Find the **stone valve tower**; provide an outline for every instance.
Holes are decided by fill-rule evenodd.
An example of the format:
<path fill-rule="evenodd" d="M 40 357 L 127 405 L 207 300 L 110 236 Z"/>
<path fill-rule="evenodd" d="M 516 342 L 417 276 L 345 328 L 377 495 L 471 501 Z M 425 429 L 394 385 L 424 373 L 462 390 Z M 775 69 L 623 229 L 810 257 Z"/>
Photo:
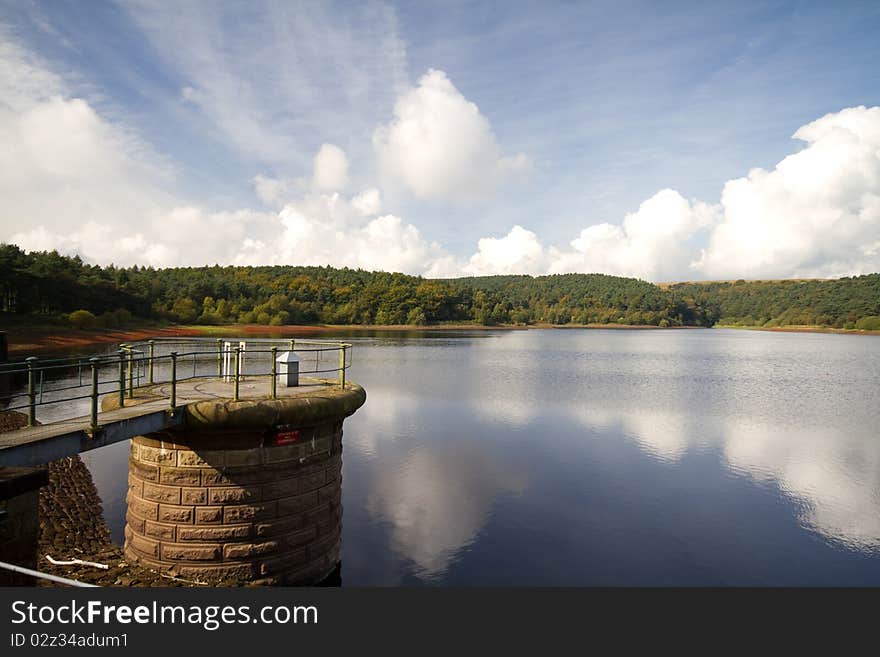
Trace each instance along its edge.
<path fill-rule="evenodd" d="M 176 385 L 180 405 L 175 412 L 186 414 L 181 427 L 131 439 L 124 554 L 127 559 L 142 566 L 188 580 L 211 583 L 246 582 L 287 585 L 312 585 L 322 581 L 335 570 L 340 561 L 342 504 L 342 422 L 365 402 L 366 392 L 352 381 L 338 385 L 314 380 L 294 387 L 280 387 L 271 399 L 266 381 L 243 386 L 243 394 L 234 400 L 223 381 L 196 380 Z M 147 401 L 165 393 L 158 387 L 141 391 L 129 402 Z M 103 401 L 106 411 L 117 402 L 110 396 Z"/>

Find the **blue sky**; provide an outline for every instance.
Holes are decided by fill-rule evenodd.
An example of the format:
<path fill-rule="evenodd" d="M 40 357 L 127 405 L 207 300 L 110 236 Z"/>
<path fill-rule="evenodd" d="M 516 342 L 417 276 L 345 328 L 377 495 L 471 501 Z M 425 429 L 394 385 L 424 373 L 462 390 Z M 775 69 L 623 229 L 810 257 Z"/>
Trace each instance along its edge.
<path fill-rule="evenodd" d="M 880 66 L 880 6 L 876 3 L 554 3 L 30 2 L 0 0 L 0 126 L 8 146 L 0 178 L 0 239 L 31 248 L 57 248 L 99 262 L 151 264 L 334 264 L 433 275 L 599 271 L 657 280 L 738 277 L 838 276 L 880 270 Z"/>

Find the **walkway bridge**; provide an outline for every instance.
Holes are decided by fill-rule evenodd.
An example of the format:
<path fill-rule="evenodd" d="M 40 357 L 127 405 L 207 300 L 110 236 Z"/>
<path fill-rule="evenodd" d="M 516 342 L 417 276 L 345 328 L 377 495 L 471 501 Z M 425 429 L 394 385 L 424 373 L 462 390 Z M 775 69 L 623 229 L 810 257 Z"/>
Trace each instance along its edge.
<path fill-rule="evenodd" d="M 352 344 L 341 342 L 289 339 L 280 340 L 227 338 L 178 340 L 158 339 L 120 345 L 116 353 L 43 359 L 32 356 L 20 362 L 0 364 L 0 411 L 18 411 L 28 415 L 28 427 L 0 434 L 0 466 L 34 466 L 153 432 L 183 427 L 187 419 L 182 407 L 201 401 L 218 400 L 239 401 L 321 396 L 323 391 L 346 387 L 346 371 L 350 368 Z M 286 387 L 282 382 L 285 365 L 277 360 L 286 351 L 295 355 L 300 377 L 298 387 Z M 86 407 L 91 410 L 86 416 L 70 417 Z"/>
<path fill-rule="evenodd" d="M 296 340 L 201 339 L 185 341 L 154 340 L 121 345 L 116 353 L 53 359 L 32 358 L 0 366 L 0 409 L 26 412 L 28 427 L 0 435 L 0 466 L 33 466 L 130 438 L 124 555 L 126 562 L 169 575 L 202 582 L 256 582 L 270 584 L 316 584 L 339 567 L 341 544 L 342 423 L 366 401 L 365 390 L 346 379 L 352 344 Z M 0 487 L 0 502 L 9 529 L 0 535 L 0 553 L 20 554 L 19 565 L 29 569 L 36 564 L 38 517 L 37 489 L 46 482 L 45 469 L 0 467 L 8 481 Z"/>

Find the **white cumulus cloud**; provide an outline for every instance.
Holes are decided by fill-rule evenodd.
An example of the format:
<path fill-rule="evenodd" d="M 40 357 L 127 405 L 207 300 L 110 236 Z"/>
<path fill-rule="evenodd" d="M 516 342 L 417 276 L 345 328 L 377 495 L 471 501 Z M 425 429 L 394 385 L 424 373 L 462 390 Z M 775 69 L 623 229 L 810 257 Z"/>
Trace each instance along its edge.
<path fill-rule="evenodd" d="M 637 277 L 652 280 L 673 280 L 687 275 L 694 251 L 694 240 L 712 224 L 715 210 L 705 203 L 688 201 L 672 189 L 663 189 L 642 203 L 636 212 L 627 214 L 620 226 L 607 223 L 594 225 L 582 230 L 579 237 L 571 242 L 571 250 L 551 249 L 548 273 L 594 272 Z"/>
<path fill-rule="evenodd" d="M 753 169 L 747 176 L 726 182 L 722 195 L 723 219 L 714 231 L 705 251 L 697 264 L 698 270 L 707 277 L 833 277 L 880 271 L 880 107 L 853 107 L 827 115 L 800 128 L 793 137 L 807 142 L 806 148 L 785 158 L 771 171 Z"/>
<path fill-rule="evenodd" d="M 308 264 L 359 267 L 421 273 L 445 255 L 437 244 L 427 242 L 415 226 L 392 214 L 377 216 L 382 210 L 380 191 L 369 188 L 352 199 L 318 190 L 340 188 L 347 184 L 348 160 L 343 150 L 326 143 L 316 154 L 312 179 L 283 179 L 257 175 L 253 182 L 261 201 L 281 211 L 238 210 L 213 212 L 169 192 L 172 171 L 132 133 L 108 120 L 85 99 L 73 97 L 62 79 L 11 41 L 0 41 L 0 213 L 0 240 L 12 242 L 27 250 L 59 250 L 101 264 L 142 264 L 160 267 L 222 264 Z"/>
<path fill-rule="evenodd" d="M 395 103 L 393 121 L 374 132 L 373 143 L 384 172 L 393 179 L 401 181 L 417 198 L 474 199 L 490 193 L 504 179 L 527 168 L 529 160 L 522 153 L 511 157 L 503 157 L 489 122 L 476 105 L 465 98 L 443 71 L 430 70 L 418 81 L 418 86 L 403 93 Z"/>
<path fill-rule="evenodd" d="M 543 245 L 535 234 L 516 225 L 505 239 L 486 238 L 479 240 L 478 250 L 464 265 L 450 260 L 436 262 L 432 271 L 438 275 L 528 273 L 596 272 L 661 281 L 722 278 L 767 278 L 838 277 L 880 271 L 880 107 L 853 107 L 829 114 L 798 129 L 793 136 L 807 143 L 806 147 L 780 161 L 773 170 L 754 169 L 745 177 L 726 182 L 718 205 L 687 199 L 673 189 L 661 189 L 618 223 L 603 223 L 587 226 L 567 249 Z"/>
<path fill-rule="evenodd" d="M 356 202 L 361 198 L 349 199 L 335 194 L 313 194 L 286 205 L 277 216 L 278 221 L 273 230 L 256 233 L 259 237 L 243 243 L 243 247 L 234 258 L 235 264 L 276 264 L 327 265 L 420 274 L 435 260 L 445 255 L 439 246 L 424 239 L 417 228 L 395 215 L 388 214 L 368 219 Z"/>
<path fill-rule="evenodd" d="M 287 201 L 301 193 L 307 186 L 302 179 L 287 179 L 268 176 L 260 174 L 254 177 L 253 182 L 255 192 L 258 199 L 268 207 L 279 208 L 283 207 Z"/>
<path fill-rule="evenodd" d="M 464 273 L 471 275 L 512 274 L 541 274 L 546 272 L 547 265 L 545 252 L 535 233 L 516 225 L 503 238 L 481 238 L 478 243 L 478 251 L 472 256 L 464 267 Z"/>
<path fill-rule="evenodd" d="M 375 188 L 371 188 L 362 192 L 352 199 L 351 204 L 356 211 L 363 216 L 370 216 L 378 214 L 381 210 L 382 205 L 381 194 L 379 190 Z"/>
<path fill-rule="evenodd" d="M 316 189 L 329 192 L 342 190 L 348 184 L 348 172 L 349 164 L 347 156 L 342 149 L 332 144 L 323 143 L 313 160 L 313 184 Z"/>
<path fill-rule="evenodd" d="M 542 242 L 539 231 L 518 225 L 478 240 L 471 256 L 447 252 L 391 207 L 386 209 L 380 188 L 367 186 L 350 193 L 349 158 L 340 147 L 324 142 L 309 164 L 309 152 L 303 153 L 300 178 L 255 176 L 254 190 L 267 209 L 209 209 L 174 192 L 175 169 L 118 119 L 110 120 L 98 101 L 77 95 L 71 84 L 0 29 L 0 240 L 31 250 L 57 249 L 102 264 L 147 264 L 157 266 L 221 264 L 316 264 L 399 271 L 436 277 L 522 273 L 600 272 L 661 281 L 706 278 L 826 277 L 880 271 L 880 107 L 852 107 L 816 119 L 793 134 L 806 145 L 769 170 L 753 169 L 744 177 L 726 182 L 717 205 L 685 198 L 675 190 L 662 188 L 619 222 L 588 225 L 565 247 Z M 397 98 L 392 121 L 374 132 L 372 142 L 385 172 L 402 183 L 417 197 L 463 200 L 487 194 L 508 176 L 529 166 L 525 156 L 503 157 L 487 118 L 458 91 L 442 71 L 431 70 Z"/>

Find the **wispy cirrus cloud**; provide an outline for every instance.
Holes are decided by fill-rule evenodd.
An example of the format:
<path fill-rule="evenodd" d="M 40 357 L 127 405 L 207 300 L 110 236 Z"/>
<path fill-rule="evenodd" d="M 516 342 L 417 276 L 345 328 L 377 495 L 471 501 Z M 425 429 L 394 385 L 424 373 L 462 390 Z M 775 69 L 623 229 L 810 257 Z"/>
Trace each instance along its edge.
<path fill-rule="evenodd" d="M 396 93 L 407 85 L 406 47 L 398 32 L 395 12 L 382 3 L 371 2 L 340 8 L 328 3 L 269 3 L 236 5 L 207 2 L 167 3 L 144 0 L 123 5 L 165 66 L 170 77 L 179 81 L 182 96 L 204 116 L 214 135 L 241 155 L 285 171 L 307 166 L 306 158 L 324 141 L 340 145 L 347 150 L 361 145 L 351 136 L 368 133 L 393 103 Z"/>
<path fill-rule="evenodd" d="M 834 105 L 831 113 L 813 112 L 782 124 L 778 108 L 731 128 L 729 107 L 719 114 L 719 87 L 744 79 L 775 88 L 792 53 L 754 69 L 785 22 L 725 54 L 686 24 L 687 41 L 713 60 L 692 71 L 693 50 L 670 42 L 677 21 L 658 19 L 650 36 L 658 55 L 622 48 L 603 31 L 612 67 L 590 56 L 572 61 L 569 55 L 596 53 L 579 29 L 596 10 L 561 11 L 546 16 L 486 17 L 492 29 L 447 35 L 443 30 L 463 27 L 444 12 L 409 12 L 375 1 L 340 11 L 332 4 L 219 5 L 195 2 L 173 7 L 149 0 L 135 0 L 115 8 L 95 7 L 79 22 L 66 6 L 41 6 L 7 11 L 0 20 L 0 214 L 0 238 L 28 248 L 59 248 L 97 262 L 166 266 L 236 262 L 351 265 L 437 276 L 525 273 L 600 272 L 659 280 L 710 278 L 836 276 L 880 270 L 880 107 Z M 730 159 L 712 189 L 694 196 L 689 169 L 673 170 L 684 154 L 700 171 L 713 169 L 718 142 L 743 144 L 737 134 L 754 127 L 752 139 L 780 125 L 803 144 L 732 167 Z M 630 87 L 682 91 L 646 106 L 641 95 L 608 95 L 624 70 Z M 521 37 L 570 13 L 572 20 L 560 36 L 544 34 L 521 49 Z M 413 79 L 408 62 L 421 37 L 451 45 L 424 49 Z M 625 187 L 632 201 L 612 213 L 604 203 Z M 499 59 L 483 69 L 473 64 L 477 51 Z M 117 39 L 94 39 L 95 28 L 110 26 Z M 649 176 L 639 176 L 647 158 L 663 164 Z M 626 17 L 616 16 L 611 35 L 626 29 Z M 819 37 L 814 33 L 794 40 L 808 46 Z M 523 77 L 501 75 L 518 64 Z M 530 185 L 511 184 L 525 171 Z M 192 246 L 167 235 L 192 236 Z M 557 75 L 545 76 L 548 62 Z"/>
<path fill-rule="evenodd" d="M 255 182 L 259 195 L 279 211 L 245 208 L 214 210 L 171 191 L 174 171 L 128 128 L 111 120 L 87 100 L 75 96 L 62 77 L 10 38 L 0 44 L 0 165 L 1 238 L 29 250 L 57 250 L 103 264 L 137 264 L 161 267 L 215 264 L 330 264 L 421 273 L 436 258 L 444 255 L 440 246 L 424 239 L 418 229 L 392 213 L 382 214 L 381 193 L 372 186 L 348 197 L 335 191 L 348 185 L 348 157 L 341 148 L 325 143 L 313 156 L 311 173 L 289 182 L 260 177 Z"/>

